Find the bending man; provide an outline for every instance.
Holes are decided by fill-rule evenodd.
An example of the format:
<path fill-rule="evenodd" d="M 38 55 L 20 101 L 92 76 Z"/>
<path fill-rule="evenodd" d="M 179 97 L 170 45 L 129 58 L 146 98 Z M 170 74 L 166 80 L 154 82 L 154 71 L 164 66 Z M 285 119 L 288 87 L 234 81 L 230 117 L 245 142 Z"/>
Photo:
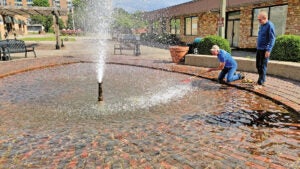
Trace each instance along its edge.
<path fill-rule="evenodd" d="M 218 67 L 216 68 L 211 68 L 206 72 L 221 70 L 221 71 L 218 77 L 218 82 L 220 83 L 224 83 L 224 79 L 227 74 L 226 82 L 230 82 L 237 80 L 246 78 L 245 77 L 242 73 L 237 74 L 235 73 L 237 69 L 237 63 L 234 59 L 229 53 L 224 50 L 220 49 L 219 46 L 215 45 L 213 45 L 211 49 L 212 56 L 213 55 L 217 56 L 217 57 L 219 61 L 220 62 Z"/>

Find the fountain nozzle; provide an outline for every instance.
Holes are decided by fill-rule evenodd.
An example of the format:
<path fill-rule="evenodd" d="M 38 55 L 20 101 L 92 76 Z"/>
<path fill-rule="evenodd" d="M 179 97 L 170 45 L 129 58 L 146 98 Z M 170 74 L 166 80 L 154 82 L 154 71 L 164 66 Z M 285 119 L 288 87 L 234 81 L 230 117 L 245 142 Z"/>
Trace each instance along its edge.
<path fill-rule="evenodd" d="M 99 102 L 103 101 L 103 97 L 102 84 L 101 82 L 98 82 L 98 100 Z"/>

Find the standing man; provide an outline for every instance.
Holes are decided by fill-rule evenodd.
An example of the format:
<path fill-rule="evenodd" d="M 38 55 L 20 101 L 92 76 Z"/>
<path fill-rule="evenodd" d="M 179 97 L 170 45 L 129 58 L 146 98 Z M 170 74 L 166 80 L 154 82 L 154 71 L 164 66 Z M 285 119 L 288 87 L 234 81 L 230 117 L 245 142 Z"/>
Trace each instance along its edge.
<path fill-rule="evenodd" d="M 259 75 L 257 83 L 259 85 L 263 85 L 266 80 L 266 76 L 268 60 L 269 60 L 270 54 L 275 43 L 275 29 L 274 24 L 270 21 L 268 21 L 268 15 L 265 11 L 261 11 L 258 16 L 258 20 L 260 24 L 257 41 L 257 45 L 256 62 L 256 67 Z"/>
<path fill-rule="evenodd" d="M 215 45 L 213 45 L 211 49 L 212 56 L 213 55 L 217 56 L 217 57 L 219 61 L 220 62 L 218 67 L 216 68 L 210 68 L 206 71 L 209 72 L 214 71 L 221 70 L 221 71 L 218 77 L 218 82 L 220 83 L 224 83 L 224 79 L 227 74 L 226 82 L 230 82 L 237 80 L 246 78 L 245 77 L 242 73 L 237 74 L 235 73 L 237 69 L 237 63 L 234 59 L 229 53 L 224 50 L 219 48 L 219 46 Z"/>

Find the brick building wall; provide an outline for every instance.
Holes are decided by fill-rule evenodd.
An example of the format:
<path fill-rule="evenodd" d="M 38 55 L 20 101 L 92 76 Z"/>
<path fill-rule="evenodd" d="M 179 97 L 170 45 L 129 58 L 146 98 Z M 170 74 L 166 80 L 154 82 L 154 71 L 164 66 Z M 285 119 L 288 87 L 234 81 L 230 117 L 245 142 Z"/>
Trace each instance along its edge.
<path fill-rule="evenodd" d="M 248 3 L 240 4 L 236 0 L 236 4 L 231 6 L 227 7 L 227 12 L 240 11 L 240 24 L 239 29 L 240 33 L 239 37 L 238 46 L 240 48 L 255 48 L 256 44 L 257 36 L 252 36 L 252 19 L 257 19 L 252 17 L 253 9 L 256 8 L 269 7 L 287 4 L 288 6 L 286 25 L 285 34 L 289 34 L 300 35 L 300 0 L 275 0 L 265 1 L 255 1 L 255 3 L 249 1 Z M 171 18 L 180 18 L 181 29 L 179 37 L 180 37 L 182 41 L 190 43 L 197 37 L 204 37 L 208 35 L 218 35 L 218 28 L 217 21 L 220 16 L 218 12 L 211 12 L 215 10 L 206 10 L 202 9 L 199 13 L 180 14 L 180 10 L 185 13 L 190 10 L 193 11 L 192 5 L 199 5 L 200 3 L 204 3 L 204 1 L 200 2 L 190 3 L 174 6 L 174 8 L 165 8 L 166 12 L 164 12 L 164 9 L 155 11 L 152 12 L 150 16 L 154 19 L 157 13 L 165 13 L 165 18 L 168 18 L 167 25 L 170 25 Z M 194 36 L 186 36 L 184 33 L 185 25 L 184 21 L 185 17 L 189 17 L 191 16 L 198 16 L 198 34 Z M 211 4 L 211 9 L 215 9 L 215 5 Z M 167 27 L 167 33 L 170 29 L 170 26 Z M 212 1 L 208 1 L 208 3 L 212 3 Z"/>
<path fill-rule="evenodd" d="M 288 4 L 287 18 L 286 25 L 286 29 L 285 34 L 289 34 L 300 35 L 300 0 L 276 0 L 278 1 L 271 2 L 267 2 L 259 4 L 255 4 L 255 5 L 251 4 L 246 6 L 240 7 L 241 14 L 240 27 L 240 36 L 239 47 L 242 48 L 255 48 L 256 46 L 256 41 L 257 37 L 255 36 L 251 36 L 252 20 L 252 12 L 253 8 L 281 5 L 284 4 Z M 233 9 L 229 9 L 229 11 L 231 10 Z M 272 19 L 269 20 L 272 21 Z"/>
<path fill-rule="evenodd" d="M 291 34 L 300 35 L 300 0 L 289 0 L 288 3 L 288 10 L 287 17 L 286 34 Z"/>
<path fill-rule="evenodd" d="M 27 29 L 27 25 L 16 23 L 18 22 L 14 22 L 11 26 L 12 26 L 12 31 L 8 32 L 11 34 L 15 33 L 18 34 L 25 35 L 28 33 Z M 59 3 L 58 7 L 65 9 L 68 7 L 68 0 L 56 0 L 56 3 Z M 4 35 L 7 30 L 5 28 L 6 26 L 3 21 L 3 23 L 0 23 L 0 39 L 4 39 Z M 24 16 L 16 15 L 12 17 L 14 18 L 18 21 L 23 21 L 23 23 L 26 23 L 29 16 Z M 16 0 L 6 0 L 6 6 L 16 6 L 15 1 Z M 19 6 L 27 7 L 27 0 L 22 0 L 22 2 L 17 4 Z M 66 23 L 68 18 L 67 16 L 61 16 L 61 19 Z M 53 0 L 49 0 L 50 7 L 53 6 Z M 5 16 L 4 14 L 3 16 Z"/>

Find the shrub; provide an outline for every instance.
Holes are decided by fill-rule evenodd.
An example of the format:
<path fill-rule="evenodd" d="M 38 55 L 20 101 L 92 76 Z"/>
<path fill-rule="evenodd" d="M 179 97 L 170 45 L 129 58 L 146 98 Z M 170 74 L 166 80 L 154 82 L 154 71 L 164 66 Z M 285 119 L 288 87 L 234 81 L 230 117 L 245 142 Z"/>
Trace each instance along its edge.
<path fill-rule="evenodd" d="M 294 35 L 283 35 L 276 38 L 275 44 L 271 53 L 271 59 L 276 60 L 285 61 L 300 62 L 300 36 Z"/>
<path fill-rule="evenodd" d="M 209 55 L 211 54 L 210 50 L 213 45 L 217 45 L 222 49 L 228 52 L 229 53 L 231 53 L 231 49 L 228 40 L 222 38 L 222 37 L 214 35 L 210 35 L 202 39 L 197 45 L 198 53 L 201 54 Z"/>
<path fill-rule="evenodd" d="M 166 34 L 157 34 L 149 33 L 151 34 L 146 34 L 142 36 L 141 37 L 142 40 L 145 41 L 154 43 L 158 43 L 168 45 L 181 45 L 183 44 L 180 40 L 176 35 L 168 34 L 164 33 Z"/>
<path fill-rule="evenodd" d="M 61 32 L 62 35 L 65 36 L 69 35 L 70 36 L 75 36 L 76 34 L 76 36 L 81 34 L 82 33 L 81 29 L 72 30 L 70 29 L 65 30 L 67 29 L 62 29 Z"/>

